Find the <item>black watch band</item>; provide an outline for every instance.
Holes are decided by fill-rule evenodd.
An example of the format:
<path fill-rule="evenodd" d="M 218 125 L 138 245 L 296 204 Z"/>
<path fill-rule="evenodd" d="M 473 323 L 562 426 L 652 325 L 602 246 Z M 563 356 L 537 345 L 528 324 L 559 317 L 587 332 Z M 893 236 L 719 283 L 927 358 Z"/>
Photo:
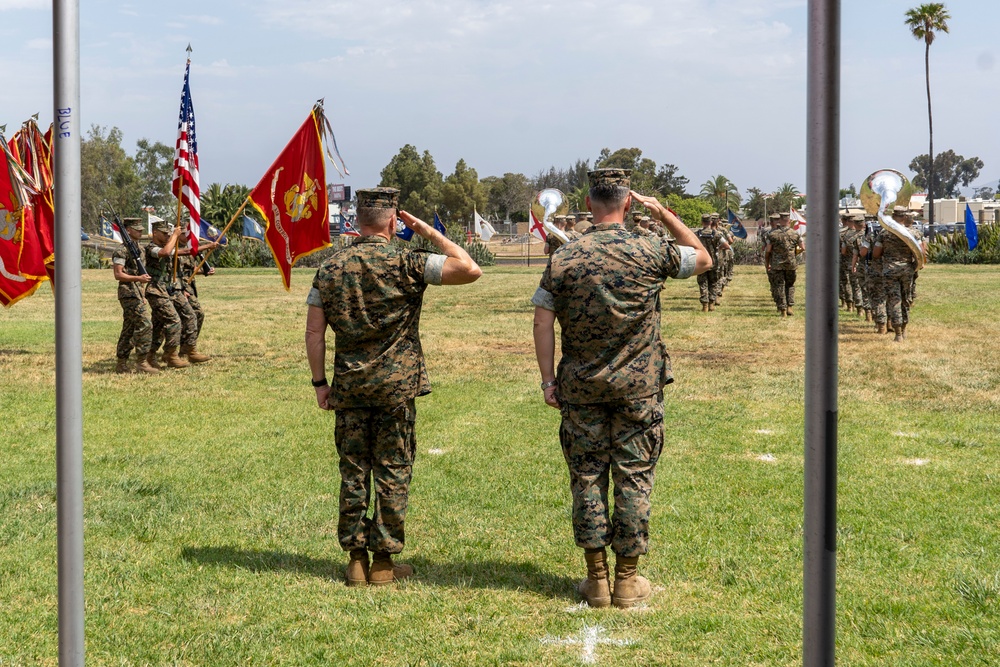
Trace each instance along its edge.
<path fill-rule="evenodd" d="M 318 388 L 323 387 L 328 385 L 327 377 L 325 377 L 319 381 L 315 380 L 311 380 L 313 388 Z"/>

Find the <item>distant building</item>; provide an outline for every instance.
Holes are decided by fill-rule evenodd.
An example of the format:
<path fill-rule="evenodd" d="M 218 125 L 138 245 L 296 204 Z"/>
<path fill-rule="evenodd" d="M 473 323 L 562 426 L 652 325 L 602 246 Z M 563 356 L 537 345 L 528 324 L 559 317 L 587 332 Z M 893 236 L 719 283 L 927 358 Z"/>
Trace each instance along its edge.
<path fill-rule="evenodd" d="M 935 224 L 948 224 L 963 223 L 965 219 L 965 210 L 967 203 L 978 224 L 1000 223 L 1000 200 L 967 199 L 963 196 L 956 199 L 934 199 Z M 928 220 L 930 204 L 926 200 L 926 195 L 922 194 L 920 204 L 921 215 L 923 220 Z M 911 209 L 916 203 L 911 200 Z"/>

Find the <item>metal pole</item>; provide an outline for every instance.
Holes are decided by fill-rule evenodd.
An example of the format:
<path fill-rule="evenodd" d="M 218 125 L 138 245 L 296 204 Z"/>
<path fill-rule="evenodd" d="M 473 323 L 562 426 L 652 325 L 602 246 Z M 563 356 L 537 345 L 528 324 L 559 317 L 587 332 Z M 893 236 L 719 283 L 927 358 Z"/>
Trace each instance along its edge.
<path fill-rule="evenodd" d="M 805 467 L 803 664 L 807 667 L 834 667 L 835 649 L 836 485 L 837 480 L 838 292 L 838 204 L 840 101 L 840 0 L 808 0 L 807 185 L 810 219 L 807 229 L 808 260 L 806 270 L 809 292 L 806 312 L 805 379 Z"/>
<path fill-rule="evenodd" d="M 81 258 L 80 222 L 81 218 L 81 167 L 79 35 L 79 0 L 53 0 L 54 132 L 55 284 L 56 410 L 58 602 L 59 667 L 84 665 L 84 603 L 82 377 Z"/>

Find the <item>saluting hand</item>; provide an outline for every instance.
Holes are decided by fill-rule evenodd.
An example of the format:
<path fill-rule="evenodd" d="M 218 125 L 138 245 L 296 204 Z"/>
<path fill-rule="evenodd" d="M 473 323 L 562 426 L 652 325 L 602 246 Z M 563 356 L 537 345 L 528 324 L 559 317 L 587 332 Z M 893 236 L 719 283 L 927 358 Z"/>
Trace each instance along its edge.
<path fill-rule="evenodd" d="M 399 210 L 398 213 L 400 218 L 404 222 L 405 226 L 411 229 L 417 234 L 423 237 L 433 228 L 425 222 L 403 210 Z"/>

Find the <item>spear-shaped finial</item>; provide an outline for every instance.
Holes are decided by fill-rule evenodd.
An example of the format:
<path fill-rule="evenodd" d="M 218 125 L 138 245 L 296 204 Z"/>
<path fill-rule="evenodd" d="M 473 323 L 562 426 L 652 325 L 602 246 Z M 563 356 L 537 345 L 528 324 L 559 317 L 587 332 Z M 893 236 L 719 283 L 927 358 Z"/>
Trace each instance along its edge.
<path fill-rule="evenodd" d="M 0 125 L 0 134 L 4 134 L 6 131 L 6 124 L 2 124 L 4 125 Z"/>
<path fill-rule="evenodd" d="M 191 44 L 189 43 L 186 49 L 187 54 L 189 60 L 193 51 Z"/>
<path fill-rule="evenodd" d="M 37 122 L 39 118 L 40 112 L 37 112 L 31 116 L 32 119 Z"/>

